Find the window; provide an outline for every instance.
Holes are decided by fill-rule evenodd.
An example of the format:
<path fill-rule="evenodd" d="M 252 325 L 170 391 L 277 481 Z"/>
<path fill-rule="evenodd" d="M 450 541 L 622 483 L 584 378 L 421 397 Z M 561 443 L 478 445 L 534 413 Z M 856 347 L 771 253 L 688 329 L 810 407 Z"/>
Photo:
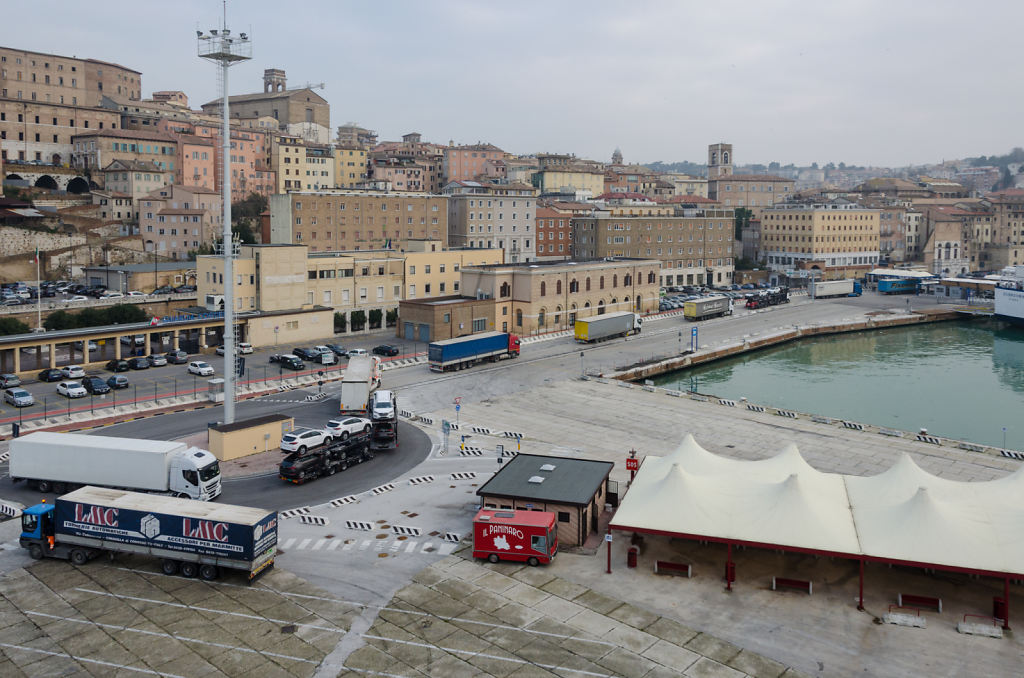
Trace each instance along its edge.
<path fill-rule="evenodd" d="M 559 511 L 558 514 L 558 522 L 566 523 L 570 522 L 570 512 L 563 512 Z"/>
<path fill-rule="evenodd" d="M 540 285 L 540 296 L 546 296 L 546 282 L 542 281 Z"/>

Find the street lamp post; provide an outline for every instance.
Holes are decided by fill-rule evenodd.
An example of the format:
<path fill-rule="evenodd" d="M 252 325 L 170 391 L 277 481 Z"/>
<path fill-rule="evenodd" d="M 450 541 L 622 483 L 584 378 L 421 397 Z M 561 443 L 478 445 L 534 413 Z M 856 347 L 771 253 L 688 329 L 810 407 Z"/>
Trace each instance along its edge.
<path fill-rule="evenodd" d="M 231 179 L 228 74 L 230 66 L 251 59 L 252 53 L 251 42 L 245 32 L 234 37 L 226 26 L 226 8 L 221 31 L 212 29 L 206 34 L 197 30 L 198 46 L 198 56 L 217 63 L 221 66 L 222 94 L 222 197 L 223 207 L 222 232 L 224 279 L 224 330 L 223 334 L 224 356 L 224 424 L 231 424 L 235 421 L 236 353 L 234 320 L 235 316 L 233 259 L 234 254 L 231 213 Z"/>

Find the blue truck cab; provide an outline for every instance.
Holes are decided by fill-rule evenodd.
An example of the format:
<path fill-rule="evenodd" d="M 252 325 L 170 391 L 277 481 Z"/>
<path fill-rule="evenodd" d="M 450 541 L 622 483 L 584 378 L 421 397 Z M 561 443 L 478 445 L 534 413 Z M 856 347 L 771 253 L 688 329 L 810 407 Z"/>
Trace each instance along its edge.
<path fill-rule="evenodd" d="M 28 549 L 31 558 L 38 560 L 54 550 L 54 531 L 55 505 L 44 502 L 24 509 L 22 516 L 22 532 L 19 539 L 20 547 Z"/>
<path fill-rule="evenodd" d="M 852 297 L 858 297 L 862 295 L 862 286 L 860 282 L 854 279 L 853 286 L 853 291 L 847 296 Z"/>

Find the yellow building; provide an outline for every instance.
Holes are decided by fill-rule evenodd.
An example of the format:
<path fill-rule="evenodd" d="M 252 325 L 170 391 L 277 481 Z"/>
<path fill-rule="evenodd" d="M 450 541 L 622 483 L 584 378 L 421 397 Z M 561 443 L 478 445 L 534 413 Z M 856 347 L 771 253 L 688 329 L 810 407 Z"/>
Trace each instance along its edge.
<path fill-rule="evenodd" d="M 415 240 L 407 243 L 405 255 L 405 299 L 418 299 L 464 293 L 460 290 L 461 270 L 469 266 L 504 264 L 504 250 L 500 248 L 473 248 L 443 249 L 440 240 Z M 466 294 L 475 294 L 475 291 L 467 291 Z"/>
<path fill-rule="evenodd" d="M 356 184 L 367 179 L 367 150 L 356 147 L 350 148 L 334 148 L 334 175 L 335 181 L 334 188 L 354 188 Z"/>
<path fill-rule="evenodd" d="M 270 169 L 276 172 L 277 182 L 277 193 L 286 193 L 290 191 L 328 189 L 335 187 L 335 175 L 337 164 L 337 158 L 329 146 L 306 143 L 301 137 L 282 133 L 273 135 L 270 159 Z"/>
<path fill-rule="evenodd" d="M 545 167 L 534 173 L 532 179 L 533 185 L 539 189 L 541 195 L 555 193 L 575 193 L 577 197 L 583 199 L 596 197 L 604 193 L 604 182 L 605 176 L 603 171 L 581 167 L 556 167 Z"/>
<path fill-rule="evenodd" d="M 861 276 L 878 265 L 880 253 L 880 209 L 865 208 L 842 199 L 823 203 L 782 203 L 764 209 L 761 219 L 762 229 L 762 248 L 770 270 L 781 272 L 796 271 L 819 271 L 815 276 L 824 279 L 838 279 Z"/>

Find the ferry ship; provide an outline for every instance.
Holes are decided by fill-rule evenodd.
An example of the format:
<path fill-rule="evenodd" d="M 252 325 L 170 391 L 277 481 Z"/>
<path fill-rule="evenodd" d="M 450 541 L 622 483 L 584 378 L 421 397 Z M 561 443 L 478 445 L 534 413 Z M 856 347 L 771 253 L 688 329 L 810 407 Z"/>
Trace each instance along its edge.
<path fill-rule="evenodd" d="M 1024 266 L 1007 267 L 1003 271 L 995 291 L 995 316 L 1014 324 L 1024 326 Z"/>

